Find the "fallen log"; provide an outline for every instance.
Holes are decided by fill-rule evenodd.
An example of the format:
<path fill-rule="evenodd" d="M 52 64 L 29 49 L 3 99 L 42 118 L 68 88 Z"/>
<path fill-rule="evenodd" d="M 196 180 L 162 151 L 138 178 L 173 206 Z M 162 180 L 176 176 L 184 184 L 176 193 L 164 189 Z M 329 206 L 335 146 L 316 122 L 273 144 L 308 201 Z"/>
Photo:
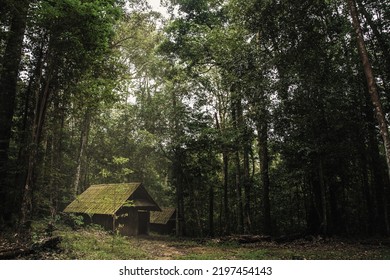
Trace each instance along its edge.
<path fill-rule="evenodd" d="M 19 257 L 24 256 L 51 249 L 57 249 L 61 241 L 61 237 L 57 236 L 53 237 L 46 238 L 38 242 L 34 243 L 30 245 L 21 246 L 0 250 L 0 259 L 4 260 L 9 259 L 14 259 Z"/>

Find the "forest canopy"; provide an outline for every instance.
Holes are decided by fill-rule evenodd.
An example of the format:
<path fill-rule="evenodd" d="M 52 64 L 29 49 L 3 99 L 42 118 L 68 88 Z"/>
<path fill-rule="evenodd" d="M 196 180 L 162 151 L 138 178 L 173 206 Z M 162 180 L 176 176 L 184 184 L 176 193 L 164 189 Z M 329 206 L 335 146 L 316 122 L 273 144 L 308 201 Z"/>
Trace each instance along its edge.
<path fill-rule="evenodd" d="M 389 235 L 390 185 L 390 139 L 388 129 L 390 100 L 390 1 L 356 0 L 247 0 L 161 0 L 167 12 L 162 14 L 154 10 L 146 0 L 0 0 L 0 228 L 23 226 L 36 219 L 58 219 L 63 209 L 92 184 L 142 182 L 160 206 L 177 208 L 178 234 L 197 237 L 234 234 L 292 235 L 297 233 L 345 236 Z"/>

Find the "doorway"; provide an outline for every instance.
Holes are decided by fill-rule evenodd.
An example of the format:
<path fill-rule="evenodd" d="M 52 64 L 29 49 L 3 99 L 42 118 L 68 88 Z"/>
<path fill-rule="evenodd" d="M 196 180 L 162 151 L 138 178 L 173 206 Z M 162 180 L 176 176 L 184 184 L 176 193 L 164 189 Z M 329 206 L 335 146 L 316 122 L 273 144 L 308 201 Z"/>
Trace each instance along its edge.
<path fill-rule="evenodd" d="M 150 213 L 149 211 L 138 211 L 138 235 L 148 235 L 149 233 L 149 229 Z"/>

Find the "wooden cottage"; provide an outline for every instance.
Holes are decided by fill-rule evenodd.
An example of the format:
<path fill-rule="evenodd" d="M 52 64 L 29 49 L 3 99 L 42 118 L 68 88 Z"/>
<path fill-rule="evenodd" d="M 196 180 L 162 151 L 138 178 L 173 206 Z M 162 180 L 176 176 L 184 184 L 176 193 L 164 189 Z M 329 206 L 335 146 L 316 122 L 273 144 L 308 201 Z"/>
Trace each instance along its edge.
<path fill-rule="evenodd" d="M 150 223 L 150 230 L 157 233 L 164 234 L 174 234 L 176 229 L 176 209 L 174 208 L 163 208 L 162 211 L 155 211 L 151 212 Z"/>
<path fill-rule="evenodd" d="M 150 211 L 161 211 L 161 209 L 149 194 L 141 183 L 128 183 L 126 184 L 112 184 L 92 185 L 75 199 L 74 201 L 65 208 L 64 212 L 79 214 L 83 216 L 86 223 L 92 223 L 102 225 L 105 229 L 114 231 L 118 230 L 120 234 L 128 236 L 145 234 L 149 234 L 150 224 Z"/>

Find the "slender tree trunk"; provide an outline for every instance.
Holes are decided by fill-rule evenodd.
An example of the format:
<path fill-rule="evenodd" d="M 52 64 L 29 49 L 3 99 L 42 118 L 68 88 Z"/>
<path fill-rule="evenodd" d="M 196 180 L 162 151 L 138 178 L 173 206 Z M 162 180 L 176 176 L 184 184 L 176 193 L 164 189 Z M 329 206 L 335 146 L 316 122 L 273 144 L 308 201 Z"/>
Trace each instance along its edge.
<path fill-rule="evenodd" d="M 229 162 L 228 149 L 223 145 L 222 149 L 223 171 L 223 208 L 224 224 L 222 227 L 222 233 L 225 234 L 229 234 L 230 230 L 230 221 L 229 200 L 228 183 L 229 169 Z M 218 117 L 217 113 L 215 113 L 215 117 L 217 129 L 220 131 L 221 139 L 223 136 L 223 130 L 221 125 L 218 119 Z"/>
<path fill-rule="evenodd" d="M 250 233 L 252 229 L 251 214 L 251 206 L 250 208 L 251 200 L 251 187 L 250 172 L 249 159 L 250 147 L 248 141 L 251 141 L 245 137 L 244 141 L 245 141 L 244 145 L 243 162 L 243 181 L 245 197 L 244 210 L 244 214 L 245 220 L 244 224 L 246 233 Z"/>
<path fill-rule="evenodd" d="M 172 173 L 173 185 L 175 186 L 176 194 L 177 215 L 176 224 L 176 233 L 178 236 L 182 236 L 186 234 L 185 229 L 185 222 L 184 217 L 185 219 L 184 210 L 184 203 L 183 186 L 182 188 L 183 181 L 181 177 L 180 170 L 179 162 L 175 158 L 172 164 Z"/>
<path fill-rule="evenodd" d="M 239 139 L 236 140 L 235 162 L 236 169 L 235 178 L 236 193 L 237 213 L 237 229 L 239 233 L 243 233 L 244 229 L 244 213 L 243 209 L 242 190 L 241 174 L 240 153 L 240 147 L 241 147 Z M 235 97 L 232 103 L 232 116 L 235 129 L 238 134 L 241 132 L 238 117 L 239 119 L 239 109 L 241 100 L 239 100 L 239 97 Z"/>
<path fill-rule="evenodd" d="M 244 189 L 243 217 L 244 232 L 247 233 L 251 232 L 251 216 L 250 201 L 251 183 L 250 178 L 249 155 L 251 147 L 251 140 L 247 126 L 244 119 L 243 110 L 241 100 L 237 99 L 235 103 L 236 107 L 236 115 L 237 113 L 236 120 L 237 124 L 236 126 L 239 132 L 240 137 L 240 141 L 239 145 L 242 144 L 243 158 L 243 162 L 242 185 Z"/>
<path fill-rule="evenodd" d="M 366 102 L 364 107 L 366 119 L 362 120 L 367 123 L 366 127 L 366 131 L 364 131 L 359 135 L 360 141 L 359 140 L 360 148 L 360 159 L 362 179 L 363 195 L 365 199 L 367 214 L 367 225 L 366 229 L 368 235 L 372 235 L 377 232 L 376 228 L 376 224 L 375 191 L 375 182 L 374 178 L 375 176 L 372 171 L 373 162 L 372 145 L 377 145 L 375 140 L 375 120 L 373 114 L 372 105 L 370 104 L 369 95 L 365 93 L 364 96 Z"/>
<path fill-rule="evenodd" d="M 195 235 L 196 236 L 204 237 L 203 236 L 203 229 L 200 215 L 199 211 L 199 207 L 196 202 L 198 200 L 197 197 L 198 197 L 197 193 L 195 193 L 194 185 L 189 182 L 188 181 L 186 177 L 187 188 L 190 190 L 189 199 L 189 204 L 192 208 L 192 212 L 194 216 L 196 224 L 197 229 L 194 229 Z M 201 187 L 202 183 L 200 177 L 199 175 L 197 185 Z"/>
<path fill-rule="evenodd" d="M 86 111 L 81 131 L 80 147 L 79 152 L 76 171 L 75 178 L 73 186 L 74 197 L 76 197 L 80 192 L 80 185 L 81 177 L 82 165 L 86 149 L 88 144 L 88 140 L 90 123 L 90 114 L 88 110 Z"/>
<path fill-rule="evenodd" d="M 388 129 L 388 125 L 383 110 L 378 93 L 374 75 L 365 44 L 364 39 L 362 32 L 358 13 L 355 1 L 353 0 L 347 0 L 347 1 L 352 19 L 353 29 L 354 27 L 358 47 L 358 51 L 363 65 L 364 71 L 366 77 L 368 88 L 369 93 L 375 110 L 377 120 L 379 125 L 380 133 L 382 137 L 384 145 L 387 166 L 387 170 L 389 181 L 390 179 L 390 138 Z M 384 207 L 383 212 L 384 218 L 386 222 L 385 233 L 387 236 L 390 232 L 389 226 L 388 219 L 387 207 Z"/>
<path fill-rule="evenodd" d="M 59 206 L 58 204 L 60 195 L 59 192 L 62 187 L 60 171 L 62 170 L 62 166 L 63 162 L 62 157 L 62 144 L 63 134 L 65 122 L 65 112 L 61 107 L 57 98 L 54 103 L 54 113 L 55 111 L 54 120 L 54 124 L 52 144 L 52 153 L 53 163 L 51 167 L 53 171 L 50 175 L 50 179 L 48 188 L 50 192 L 50 209 L 53 218 L 58 211 Z"/>
<path fill-rule="evenodd" d="M 202 188 L 202 180 L 200 175 L 196 177 L 196 178 L 195 182 L 190 182 L 187 177 L 185 173 L 184 172 L 183 176 L 189 192 L 188 199 L 188 203 L 190 207 L 189 213 L 190 212 L 191 213 L 191 217 L 193 217 L 195 223 L 193 228 L 192 229 L 191 235 L 202 237 L 203 237 L 203 230 L 200 213 L 199 212 L 199 207 L 197 202 L 198 200 L 198 192 L 195 191 L 194 185 L 199 187 Z"/>
<path fill-rule="evenodd" d="M 326 189 L 324 172 L 323 161 L 321 157 L 319 160 L 318 172 L 319 174 L 320 195 L 321 215 L 321 226 L 320 230 L 321 234 L 326 235 L 327 235 L 328 231 L 328 221 L 327 208 Z"/>
<path fill-rule="evenodd" d="M 8 34 L 8 39 L 3 57 L 3 64 L 0 68 L 1 69 L 0 76 L 0 223 L 4 218 L 8 219 L 7 209 L 8 193 L 5 187 L 6 183 L 9 145 L 11 136 L 12 118 L 13 120 L 17 88 L 17 83 L 19 72 L 19 67 L 21 59 L 24 34 L 26 26 L 28 10 L 30 2 L 29 0 L 21 0 L 14 4 L 17 9 L 13 14 L 11 22 L 10 30 Z"/>
<path fill-rule="evenodd" d="M 177 212 L 176 229 L 176 235 L 181 236 L 186 235 L 185 210 L 183 188 L 183 173 L 181 168 L 181 164 L 183 157 L 183 153 L 180 145 L 174 145 L 173 153 L 172 166 L 172 172 L 173 186 L 175 187 L 176 195 Z M 180 131 L 177 112 L 178 110 L 176 93 L 172 90 L 171 97 L 172 106 L 173 114 L 172 119 L 173 127 L 174 141 L 178 140 L 180 135 Z"/>
<path fill-rule="evenodd" d="M 209 193 L 209 235 L 210 237 L 214 237 L 214 189 L 212 184 L 210 184 Z"/>
<path fill-rule="evenodd" d="M 362 153 L 361 154 L 361 161 L 360 159 L 361 165 L 362 183 L 363 191 L 363 195 L 365 199 L 367 213 L 367 217 L 366 230 L 368 235 L 373 235 L 375 226 L 374 222 L 375 220 L 375 215 L 373 199 L 372 191 L 369 182 L 368 167 L 366 155 L 367 152 L 363 143 L 361 146 Z"/>
<path fill-rule="evenodd" d="M 223 151 L 223 174 L 224 172 L 223 191 L 224 211 L 224 223 L 225 221 L 223 232 L 225 234 L 229 234 L 231 229 L 230 226 L 230 220 L 229 199 L 229 193 L 228 189 L 229 183 L 229 177 L 228 179 L 229 173 L 229 159 L 227 151 L 225 151 L 227 150 Z"/>
<path fill-rule="evenodd" d="M 240 159 L 240 155 L 238 151 L 236 151 L 235 154 L 235 163 L 236 167 L 235 180 L 236 191 L 237 209 L 237 224 L 238 228 L 237 229 L 239 233 L 243 233 L 244 229 L 244 219 L 243 206 L 242 195 L 241 174 Z"/>
<path fill-rule="evenodd" d="M 259 157 L 260 161 L 260 172 L 261 180 L 263 191 L 262 197 L 263 203 L 263 230 L 264 234 L 268 234 L 268 235 L 272 233 L 271 215 L 270 198 L 270 191 L 269 168 L 269 164 L 268 141 L 268 126 L 264 119 L 263 122 L 257 124 L 258 136 Z"/>

